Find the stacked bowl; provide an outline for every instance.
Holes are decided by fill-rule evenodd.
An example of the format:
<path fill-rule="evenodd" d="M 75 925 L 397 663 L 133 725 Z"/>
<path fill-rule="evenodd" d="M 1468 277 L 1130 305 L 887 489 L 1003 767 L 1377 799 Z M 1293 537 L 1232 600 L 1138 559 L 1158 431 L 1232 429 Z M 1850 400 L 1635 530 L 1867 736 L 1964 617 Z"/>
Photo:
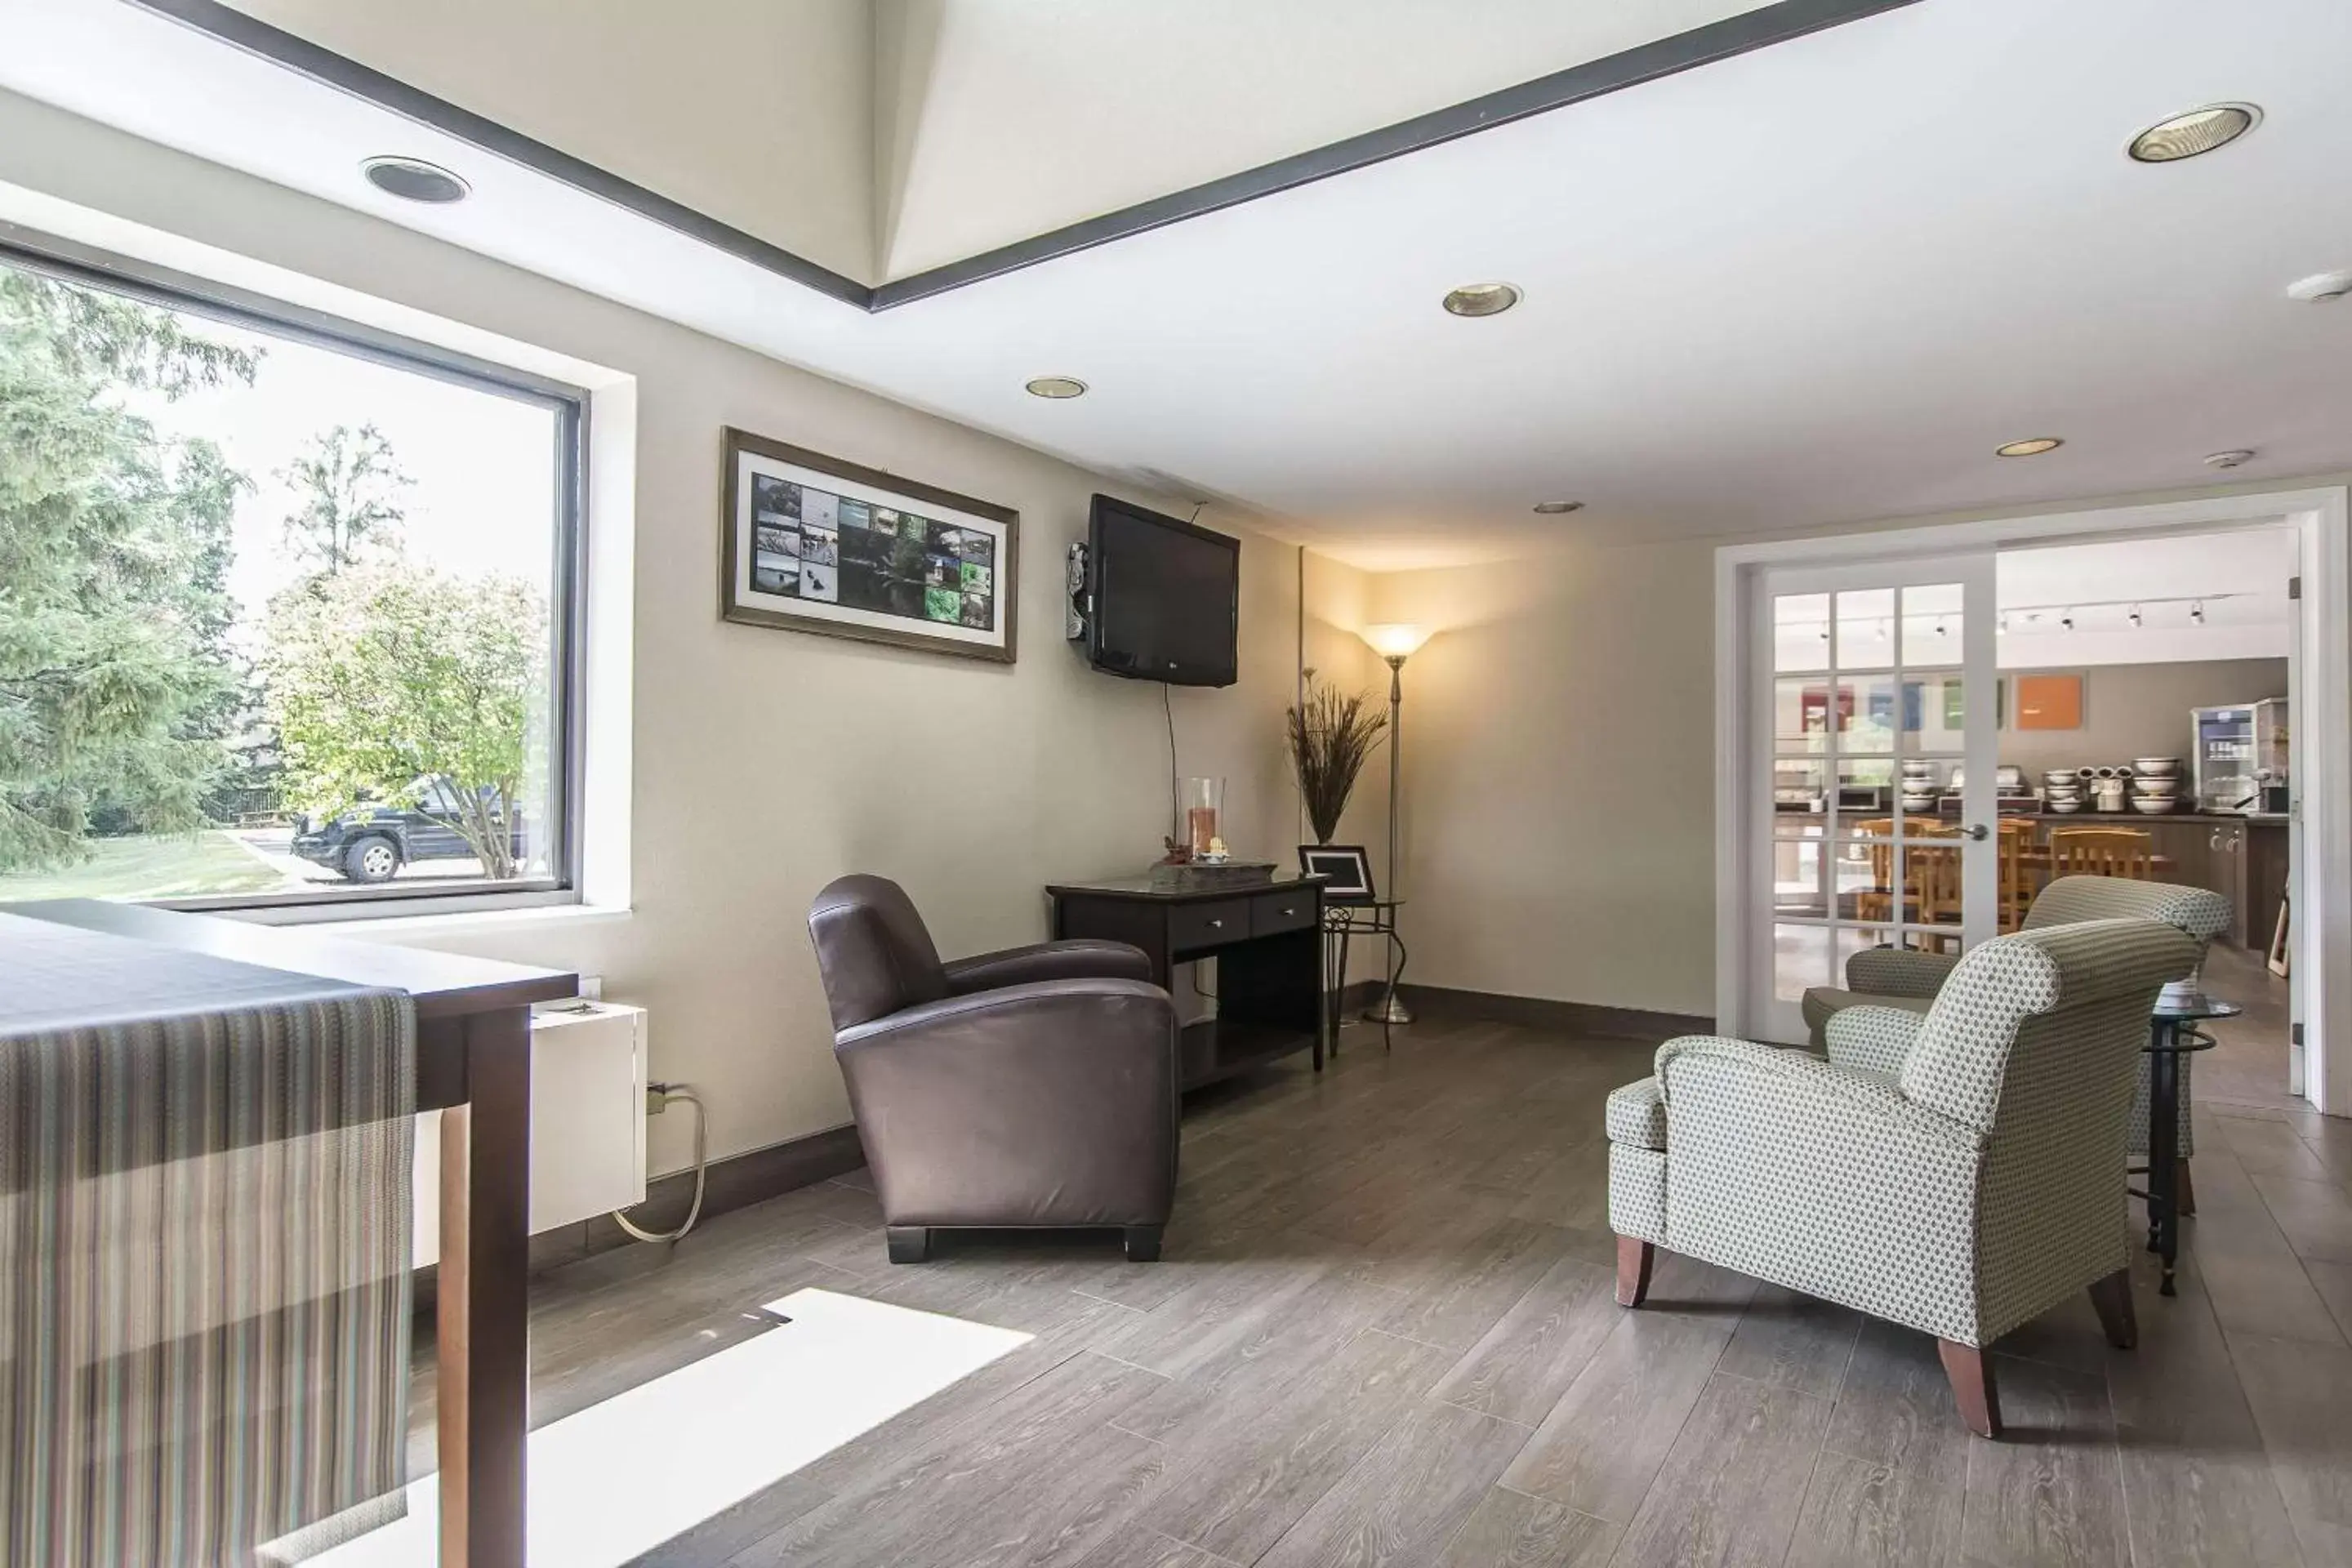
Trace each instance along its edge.
<path fill-rule="evenodd" d="M 2136 758 L 2131 768 L 2131 806 L 2137 811 L 2148 816 L 2173 812 L 2178 807 L 2180 763 L 2178 758 Z"/>
<path fill-rule="evenodd" d="M 2045 773 L 2044 792 L 2044 809 L 2049 812 L 2062 814 L 2075 814 L 2083 808 L 2082 780 L 2075 769 L 2052 769 Z"/>
<path fill-rule="evenodd" d="M 1906 759 L 1901 765 L 1900 804 L 1905 814 L 1924 815 L 1933 814 L 1937 808 L 1938 787 L 1936 776 L 1937 765 L 1932 760 Z"/>

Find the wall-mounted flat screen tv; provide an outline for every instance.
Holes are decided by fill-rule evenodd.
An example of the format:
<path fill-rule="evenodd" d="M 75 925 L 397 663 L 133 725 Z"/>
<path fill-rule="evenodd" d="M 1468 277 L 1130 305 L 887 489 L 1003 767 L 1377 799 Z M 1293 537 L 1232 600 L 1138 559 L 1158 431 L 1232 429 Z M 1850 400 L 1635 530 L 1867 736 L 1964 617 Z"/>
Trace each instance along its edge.
<path fill-rule="evenodd" d="M 1093 667 L 1115 675 L 1194 686 L 1224 687 L 1236 682 L 1239 540 L 1097 493 L 1093 499 L 1088 538 L 1087 655 Z"/>

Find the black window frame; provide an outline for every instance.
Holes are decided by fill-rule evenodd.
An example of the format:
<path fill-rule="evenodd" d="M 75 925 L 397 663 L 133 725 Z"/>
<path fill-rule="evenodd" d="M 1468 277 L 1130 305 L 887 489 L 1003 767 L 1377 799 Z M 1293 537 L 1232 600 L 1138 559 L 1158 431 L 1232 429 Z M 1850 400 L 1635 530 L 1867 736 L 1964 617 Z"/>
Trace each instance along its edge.
<path fill-rule="evenodd" d="M 358 919 L 580 902 L 583 848 L 579 816 L 584 772 L 590 391 L 572 384 L 0 220 L 0 264 L 545 408 L 555 415 L 555 531 L 550 607 L 550 875 L 475 884 L 451 881 L 415 887 L 376 886 L 122 900 L 167 909 L 288 921 Z"/>

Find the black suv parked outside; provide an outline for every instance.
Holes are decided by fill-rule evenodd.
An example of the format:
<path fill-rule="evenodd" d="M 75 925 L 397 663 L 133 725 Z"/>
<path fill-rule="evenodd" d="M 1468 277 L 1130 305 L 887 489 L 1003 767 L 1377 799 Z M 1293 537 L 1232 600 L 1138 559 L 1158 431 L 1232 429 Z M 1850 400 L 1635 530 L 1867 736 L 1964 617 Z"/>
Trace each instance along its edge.
<path fill-rule="evenodd" d="M 299 858 L 333 869 L 353 883 L 380 883 L 392 879 L 405 864 L 436 859 L 473 859 L 476 851 L 451 825 L 461 814 L 461 796 L 446 777 L 420 780 L 411 791 L 416 801 L 405 806 L 365 803 L 331 819 L 298 817 L 292 850 Z M 524 826 L 519 814 L 509 828 L 516 860 L 520 863 L 526 856 Z"/>

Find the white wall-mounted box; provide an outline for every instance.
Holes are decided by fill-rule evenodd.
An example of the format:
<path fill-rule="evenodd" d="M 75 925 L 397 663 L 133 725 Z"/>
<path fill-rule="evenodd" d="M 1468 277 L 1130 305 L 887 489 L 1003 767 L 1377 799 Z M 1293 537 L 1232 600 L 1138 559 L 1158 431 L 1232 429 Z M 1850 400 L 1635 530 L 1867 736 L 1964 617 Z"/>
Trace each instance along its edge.
<path fill-rule="evenodd" d="M 643 1202 L 646 1193 L 646 1014 L 640 1007 L 600 1002 L 561 1001 L 538 1004 L 532 1009 L 530 1228 L 532 1235 Z M 416 1118 L 415 1255 L 418 1268 L 438 1259 L 440 1113 L 429 1112 Z"/>

